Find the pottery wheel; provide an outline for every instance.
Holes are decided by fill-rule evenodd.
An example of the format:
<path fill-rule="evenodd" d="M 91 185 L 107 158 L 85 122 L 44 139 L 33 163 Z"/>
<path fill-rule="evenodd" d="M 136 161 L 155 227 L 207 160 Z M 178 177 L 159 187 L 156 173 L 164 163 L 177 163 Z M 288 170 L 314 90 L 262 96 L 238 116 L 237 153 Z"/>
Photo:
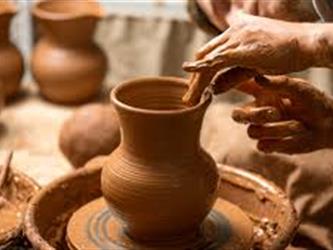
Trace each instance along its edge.
<path fill-rule="evenodd" d="M 253 231 L 253 226 L 251 221 L 241 209 L 234 205 L 222 199 L 218 199 L 213 209 L 202 226 L 201 232 L 194 236 L 190 241 L 184 242 L 164 242 L 158 245 L 154 246 L 141 245 L 134 242 L 124 233 L 123 226 L 108 207 L 103 198 L 99 198 L 82 207 L 74 213 L 69 222 L 67 228 L 67 244 L 70 249 L 81 250 L 88 249 L 92 250 L 111 249 L 123 250 L 128 249 L 182 249 L 228 250 L 248 250 L 251 246 Z"/>

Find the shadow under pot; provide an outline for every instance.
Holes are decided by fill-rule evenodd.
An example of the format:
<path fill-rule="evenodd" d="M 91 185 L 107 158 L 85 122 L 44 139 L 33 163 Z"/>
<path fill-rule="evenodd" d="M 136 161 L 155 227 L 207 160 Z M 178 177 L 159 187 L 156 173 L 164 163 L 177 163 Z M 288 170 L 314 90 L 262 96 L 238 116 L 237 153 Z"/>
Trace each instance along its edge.
<path fill-rule="evenodd" d="M 10 24 L 13 17 L 17 12 L 17 9 L 15 5 L 9 1 L 1 0 L 0 3 L 0 67 L 0 78 L 3 84 L 3 88 L 5 93 L 4 95 L 7 99 L 14 96 L 18 93 L 20 87 L 20 83 L 22 78 L 24 69 L 23 62 L 23 58 L 21 54 L 15 45 L 11 42 L 9 38 L 9 34 Z"/>
<path fill-rule="evenodd" d="M 33 9 L 33 15 L 40 31 L 40 37 L 35 46 L 32 58 L 32 73 L 40 89 L 41 94 L 47 99 L 53 102 L 67 104 L 72 104 L 85 102 L 97 95 L 101 88 L 107 69 L 107 59 L 104 53 L 93 40 L 95 30 L 97 23 L 105 14 L 101 6 L 95 1 L 69 1 L 60 0 L 58 1 L 46 0 L 37 3 Z"/>

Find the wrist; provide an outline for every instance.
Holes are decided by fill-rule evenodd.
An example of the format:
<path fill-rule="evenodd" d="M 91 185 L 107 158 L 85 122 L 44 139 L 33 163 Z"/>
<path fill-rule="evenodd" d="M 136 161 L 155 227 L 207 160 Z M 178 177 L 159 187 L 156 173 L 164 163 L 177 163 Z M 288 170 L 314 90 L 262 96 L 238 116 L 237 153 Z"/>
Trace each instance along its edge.
<path fill-rule="evenodd" d="M 333 44 L 331 40 L 333 37 L 330 33 L 332 28 L 324 24 L 305 23 L 303 24 L 305 32 L 305 40 L 304 44 L 305 52 L 307 56 L 312 61 L 310 66 L 317 67 L 333 67 Z"/>

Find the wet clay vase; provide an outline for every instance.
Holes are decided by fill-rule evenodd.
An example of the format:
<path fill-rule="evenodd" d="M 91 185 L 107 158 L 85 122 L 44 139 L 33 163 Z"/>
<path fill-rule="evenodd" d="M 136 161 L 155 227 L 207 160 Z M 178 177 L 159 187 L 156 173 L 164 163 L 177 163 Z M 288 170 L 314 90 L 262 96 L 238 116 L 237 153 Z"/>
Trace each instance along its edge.
<path fill-rule="evenodd" d="M 45 0 L 37 3 L 33 9 L 33 15 L 40 30 L 40 37 L 35 47 L 32 58 L 32 72 L 34 77 L 40 88 L 41 94 L 50 101 L 66 104 L 80 103 L 89 100 L 98 94 L 101 88 L 107 69 L 107 59 L 104 53 L 93 40 L 95 29 L 98 22 L 106 13 L 97 2 L 92 0 L 79 1 L 73 0 Z"/>
<path fill-rule="evenodd" d="M 5 93 L 5 97 L 9 98 L 12 97 L 18 93 L 20 87 L 20 83 L 22 78 L 24 69 L 23 62 L 23 58 L 20 52 L 10 40 L 9 37 L 9 33 L 10 25 L 12 17 L 16 14 L 17 10 L 15 5 L 9 1 L 1 0 L 0 3 L 0 59 L 0 80 L 2 81 Z"/>
<path fill-rule="evenodd" d="M 187 89 L 186 80 L 175 78 L 144 78 L 126 82 L 118 86 L 112 91 L 111 98 L 117 112 L 122 130 L 120 146 L 110 155 L 103 168 L 101 180 L 101 184 L 103 195 L 111 209 L 124 224 L 124 230 L 129 237 L 137 242 L 142 242 L 147 245 L 173 241 L 185 241 L 193 238 L 199 230 L 201 224 L 213 206 L 217 196 L 218 172 L 214 160 L 203 149 L 200 145 L 199 140 L 202 121 L 206 110 L 211 101 L 211 94 L 207 93 L 198 105 L 191 107 L 186 107 L 181 100 Z"/>

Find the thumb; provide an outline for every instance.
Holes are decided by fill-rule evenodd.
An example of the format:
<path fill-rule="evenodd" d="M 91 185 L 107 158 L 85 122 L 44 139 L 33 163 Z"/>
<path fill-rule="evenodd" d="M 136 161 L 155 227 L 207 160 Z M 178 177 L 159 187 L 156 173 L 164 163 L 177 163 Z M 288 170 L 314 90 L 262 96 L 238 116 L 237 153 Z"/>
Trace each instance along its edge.
<path fill-rule="evenodd" d="M 253 77 L 257 75 L 256 71 L 249 69 L 238 67 L 236 67 L 223 72 L 222 72 L 215 77 L 213 86 L 214 94 L 217 94 L 224 93 L 234 88 L 247 94 L 253 95 L 254 96 L 259 93 L 259 89 L 261 89 L 262 88 L 253 82 Z"/>

